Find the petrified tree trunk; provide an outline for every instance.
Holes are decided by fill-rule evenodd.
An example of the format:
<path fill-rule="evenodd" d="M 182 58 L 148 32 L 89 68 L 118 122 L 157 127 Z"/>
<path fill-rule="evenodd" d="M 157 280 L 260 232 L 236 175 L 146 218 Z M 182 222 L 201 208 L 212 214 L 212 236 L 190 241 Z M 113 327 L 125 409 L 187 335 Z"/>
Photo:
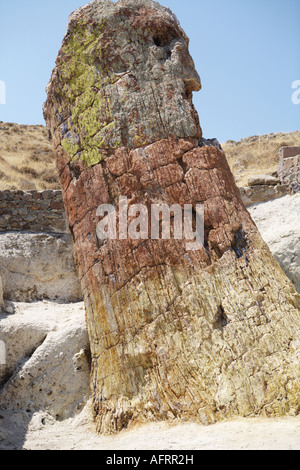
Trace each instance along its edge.
<path fill-rule="evenodd" d="M 299 296 L 273 258 L 243 204 L 222 150 L 203 139 L 198 117 L 192 103 L 192 92 L 201 89 L 200 80 L 188 51 L 188 40 L 174 16 L 169 10 L 150 0 L 98 1 L 76 11 L 72 16 L 47 90 L 48 96 L 44 109 L 45 120 L 53 136 L 68 222 L 74 239 L 75 253 L 84 297 L 92 355 L 91 387 L 98 432 L 115 432 L 133 422 L 186 419 L 209 423 L 236 415 L 246 416 L 255 415 L 276 416 L 299 411 L 299 361 L 295 360 L 299 337 Z M 152 204 L 163 203 L 169 206 L 204 203 L 205 215 L 204 246 L 196 251 L 187 250 L 186 241 L 173 238 L 169 240 L 133 239 L 108 239 L 102 243 L 97 237 L 98 207 L 103 204 L 113 204 L 120 219 L 120 196 L 126 196 L 129 209 L 139 202 L 150 208 Z"/>

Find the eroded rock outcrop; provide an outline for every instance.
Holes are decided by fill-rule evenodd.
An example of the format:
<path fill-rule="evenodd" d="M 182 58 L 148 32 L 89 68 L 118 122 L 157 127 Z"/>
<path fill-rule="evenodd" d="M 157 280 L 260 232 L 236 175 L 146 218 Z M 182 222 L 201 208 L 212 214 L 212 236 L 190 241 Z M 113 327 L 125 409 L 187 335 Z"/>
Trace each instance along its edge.
<path fill-rule="evenodd" d="M 264 240 L 268 245 L 272 253 L 286 274 L 295 286 L 300 295 L 300 220 L 298 216 L 300 212 L 300 195 L 296 194 L 292 196 L 286 196 L 278 199 L 255 205 L 250 206 L 248 210 L 257 225 Z"/>
<path fill-rule="evenodd" d="M 294 362 L 300 323 L 300 298 L 264 243 L 242 201 L 222 149 L 203 141 L 198 116 L 192 104 L 192 92 L 201 89 L 200 80 L 188 51 L 188 39 L 174 16 L 169 10 L 150 0 L 121 0 L 117 3 L 97 0 L 78 10 L 72 16 L 47 90 L 48 96 L 44 109 L 45 118 L 53 137 L 68 223 L 74 239 L 75 253 L 85 303 L 92 358 L 91 385 L 95 417 L 99 432 L 113 432 L 138 421 L 189 419 L 209 423 L 234 416 L 296 414 L 299 410 L 299 363 Z M 121 218 L 120 196 L 127 197 L 129 220 L 138 202 L 150 210 L 153 204 L 192 205 L 196 217 L 197 203 L 203 203 L 205 211 L 204 245 L 198 251 L 188 251 L 185 241 L 173 237 L 169 240 L 125 237 L 101 241 L 97 238 L 98 206 L 108 203 L 114 207 L 119 222 Z"/>
<path fill-rule="evenodd" d="M 81 289 L 74 263 L 72 240 L 70 235 L 64 234 L 13 232 L 0 233 L 0 272 L 2 279 L 4 298 L 11 301 L 27 302 L 45 299 L 55 300 L 61 302 L 77 302 L 82 300 Z"/>
<path fill-rule="evenodd" d="M 18 412 L 31 419 L 34 413 L 43 413 L 59 420 L 66 419 L 78 413 L 86 403 L 89 397 L 89 379 L 90 369 L 88 335 L 86 329 L 83 303 L 62 305 L 44 301 L 44 302 L 14 304 L 14 315 L 0 314 L 0 343 L 5 344 L 6 356 L 5 364 L 0 364 L 0 411 Z M 6 440 L 6 435 L 0 419 L 0 448 L 2 439 Z"/>

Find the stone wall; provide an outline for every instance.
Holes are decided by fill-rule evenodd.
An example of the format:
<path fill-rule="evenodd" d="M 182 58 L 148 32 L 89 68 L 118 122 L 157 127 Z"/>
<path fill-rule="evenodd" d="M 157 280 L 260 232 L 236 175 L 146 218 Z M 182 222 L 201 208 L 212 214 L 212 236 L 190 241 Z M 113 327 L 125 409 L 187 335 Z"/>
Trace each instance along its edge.
<path fill-rule="evenodd" d="M 294 157 L 300 154 L 300 147 L 296 146 L 292 147 L 286 146 L 284 147 L 282 147 L 279 152 L 280 158 L 280 160 L 289 158 Z"/>
<path fill-rule="evenodd" d="M 37 233 L 41 232 L 46 233 L 59 233 L 70 234 L 67 224 L 61 190 L 31 191 L 20 191 L 22 190 L 8 191 L 0 191 L 0 232 L 28 232 Z M 246 187 L 239 187 L 244 204 L 247 206 L 261 202 L 264 202 L 284 196 L 287 192 L 285 185 L 257 185 Z"/>
<path fill-rule="evenodd" d="M 65 214 L 61 191 L 56 190 L 36 191 L 25 191 L 18 190 L 14 191 L 0 191 L 0 232 L 12 231 L 57 233 L 69 233 L 65 218 Z"/>
<path fill-rule="evenodd" d="M 286 189 L 284 185 L 268 185 L 262 184 L 260 185 L 253 185 L 245 187 L 240 187 L 239 189 L 244 203 L 246 207 L 256 204 L 269 201 L 280 198 L 286 195 L 287 193 Z"/>
<path fill-rule="evenodd" d="M 282 184 L 284 185 L 289 193 L 294 194 L 300 191 L 300 147 L 283 147 L 280 151 L 280 161 L 278 170 L 278 174 Z"/>
<path fill-rule="evenodd" d="M 44 191 L 0 191 L 0 275 L 2 279 L 3 295 L 5 301 L 22 302 L 27 302 L 45 299 L 61 302 L 77 302 L 82 300 L 81 290 L 74 260 L 72 238 L 66 223 L 65 214 L 61 191 L 53 190 Z M 1 306 L 1 291 L 0 293 L 0 308 Z"/>

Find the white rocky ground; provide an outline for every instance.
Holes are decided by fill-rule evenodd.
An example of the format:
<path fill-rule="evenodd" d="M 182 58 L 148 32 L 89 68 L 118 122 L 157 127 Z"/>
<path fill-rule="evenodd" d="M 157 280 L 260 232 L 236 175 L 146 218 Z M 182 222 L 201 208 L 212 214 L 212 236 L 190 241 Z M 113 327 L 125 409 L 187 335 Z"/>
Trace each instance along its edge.
<path fill-rule="evenodd" d="M 180 423 L 172 426 L 162 423 L 139 426 L 111 437 L 98 436 L 94 433 L 89 398 L 89 350 L 83 303 L 58 303 L 47 301 L 38 301 L 33 303 L 6 302 L 6 308 L 0 316 L 0 343 L 5 344 L 6 366 L 0 364 L 0 381 L 4 386 L 0 391 L 0 449 L 76 449 L 131 450 L 135 449 L 166 450 L 231 449 L 287 449 L 300 450 L 300 417 L 288 417 L 281 419 L 238 419 L 206 427 L 191 423 Z M 300 194 L 249 207 L 250 211 L 264 238 L 279 261 L 299 289 L 300 285 Z"/>
<path fill-rule="evenodd" d="M 10 431 L 10 437 L 6 441 L 6 445 L 0 443 L 0 449 L 45 450 L 158 450 L 170 451 L 191 450 L 300 450 L 300 418 L 262 419 L 239 419 L 207 426 L 190 423 L 177 424 L 172 426 L 165 423 L 156 423 L 144 425 L 138 425 L 131 430 L 123 431 L 115 436 L 99 436 L 94 431 L 91 419 L 89 403 L 78 416 L 62 422 L 58 422 L 41 412 L 34 415 L 29 423 L 22 414 L 1 413 L 3 425 Z"/>
<path fill-rule="evenodd" d="M 292 196 L 285 196 L 281 198 L 262 203 L 248 207 L 248 209 L 258 228 L 263 238 L 270 248 L 271 251 L 287 275 L 294 284 L 300 294 L 300 192 Z"/>

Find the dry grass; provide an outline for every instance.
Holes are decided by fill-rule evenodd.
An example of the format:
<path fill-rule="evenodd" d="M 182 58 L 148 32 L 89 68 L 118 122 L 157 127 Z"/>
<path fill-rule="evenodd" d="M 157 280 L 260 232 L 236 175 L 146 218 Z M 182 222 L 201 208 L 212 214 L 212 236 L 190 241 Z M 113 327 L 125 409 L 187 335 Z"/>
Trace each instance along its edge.
<path fill-rule="evenodd" d="M 55 163 L 55 158 L 47 129 L 43 126 L 29 126 L 0 122 L 0 190 L 11 189 L 38 189 L 60 189 Z M 249 177 L 260 174 L 272 174 L 277 171 L 279 159 L 279 149 L 284 146 L 300 146 L 300 131 L 290 133 L 282 133 L 248 137 L 238 142 L 228 141 L 222 145 L 227 157 L 229 164 L 239 186 L 246 186 L 248 181 Z"/>
<path fill-rule="evenodd" d="M 49 139 L 47 129 L 43 126 L 29 126 L 0 122 L 0 190 L 13 189 L 34 189 L 38 190 L 51 189 L 59 189 L 58 177 L 55 162 L 55 158 L 52 147 L 52 143 Z"/>
<path fill-rule="evenodd" d="M 248 179 L 252 176 L 262 174 L 266 174 L 270 175 L 277 172 L 279 160 L 279 149 L 284 146 L 300 146 L 300 131 L 289 133 L 270 134 L 261 136 L 256 136 L 245 138 L 238 142 L 233 141 L 229 141 L 221 145 L 225 152 L 228 162 L 237 182 L 238 186 L 247 186 Z"/>

